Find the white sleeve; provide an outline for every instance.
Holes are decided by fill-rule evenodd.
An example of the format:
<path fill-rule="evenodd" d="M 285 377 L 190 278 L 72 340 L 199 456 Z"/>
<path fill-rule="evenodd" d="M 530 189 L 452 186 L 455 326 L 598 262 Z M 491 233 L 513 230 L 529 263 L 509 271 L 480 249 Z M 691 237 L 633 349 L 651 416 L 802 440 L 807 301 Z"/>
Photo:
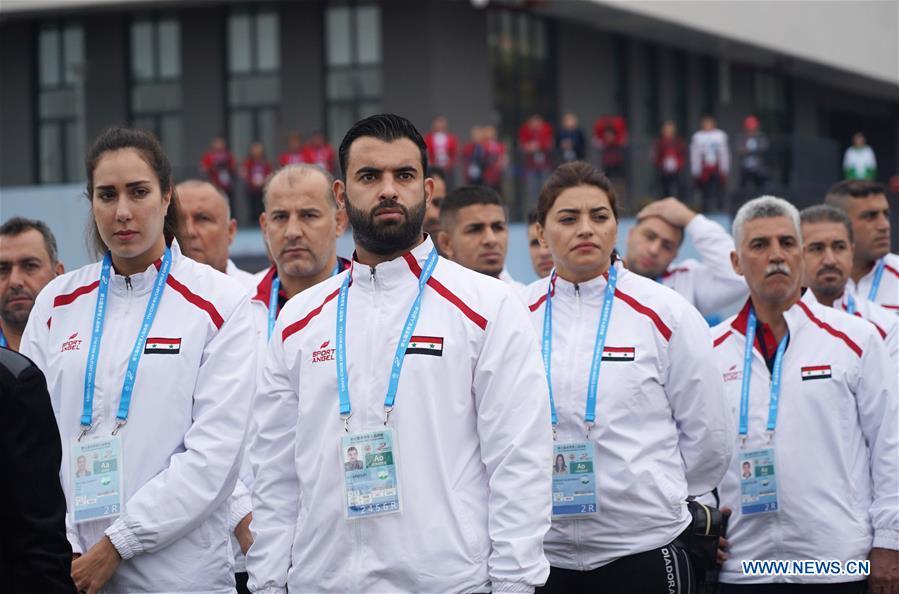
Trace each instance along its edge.
<path fill-rule="evenodd" d="M 735 440 L 735 431 L 725 399 L 723 379 L 715 363 L 709 327 L 695 309 L 687 306 L 672 334 L 668 348 L 669 358 L 665 384 L 674 419 L 678 429 L 678 445 L 684 465 L 689 495 L 699 495 L 709 492 L 718 485 L 728 469 Z"/>
<path fill-rule="evenodd" d="M 488 530 L 492 546 L 488 566 L 493 592 L 528 592 L 545 582 L 550 569 L 541 545 L 551 523 L 551 470 L 552 436 L 548 389 L 536 338 L 525 309 L 509 291 L 500 305 L 496 318 L 488 324 L 485 339 L 475 371 L 473 385 L 482 460 L 487 470 L 489 489 L 488 512 Z"/>
<path fill-rule="evenodd" d="M 199 526 L 211 512 L 226 502 L 237 480 L 246 427 L 255 361 L 254 343 L 245 339 L 252 331 L 246 297 L 204 347 L 193 396 L 192 413 L 193 422 L 184 436 L 184 451 L 172 456 L 168 467 L 142 486 L 127 502 L 126 511 L 106 530 L 106 534 L 124 559 L 161 549 Z"/>
<path fill-rule="evenodd" d="M 299 482 L 296 472 L 295 446 L 299 395 L 292 385 L 285 360 L 283 343 L 280 338 L 282 327 L 280 320 L 275 327 L 260 377 L 254 405 L 254 429 L 249 448 L 249 458 L 254 478 L 252 493 L 253 517 L 251 525 L 254 541 L 247 554 L 248 586 L 251 591 L 259 593 L 286 593 L 288 571 L 291 564 L 291 554 L 300 501 Z"/>
<path fill-rule="evenodd" d="M 31 359 L 44 375 L 48 376 L 46 351 L 50 335 L 48 322 L 51 316 L 51 301 L 55 295 L 50 284 L 38 294 L 20 343 L 20 353 Z M 73 519 L 69 510 L 67 501 L 67 512 L 65 517 L 66 535 L 74 554 L 83 554 L 84 551 L 74 527 Z M 58 419 L 60 403 L 55 392 L 49 389 L 51 404 L 54 414 Z M 63 455 L 67 455 L 68 449 L 68 444 L 62 443 Z M 65 480 L 60 469 L 60 479 L 65 486 Z"/>
<path fill-rule="evenodd" d="M 722 172 L 726 175 L 728 175 L 730 171 L 731 159 L 729 140 L 727 134 L 722 131 L 721 133 L 722 137 L 721 152 L 719 165 Z"/>
<path fill-rule="evenodd" d="M 719 224 L 700 214 L 693 218 L 685 228 L 685 232 L 695 247 L 701 258 L 700 265 L 690 271 L 694 278 L 694 293 L 692 297 L 697 308 L 704 314 L 715 312 L 739 300 L 747 298 L 748 290 L 745 280 L 734 271 L 729 257 L 734 248 L 734 241 L 730 234 Z"/>
<path fill-rule="evenodd" d="M 690 148 L 690 160 L 691 172 L 693 177 L 698 177 L 701 172 L 701 165 L 702 161 L 701 152 L 701 147 L 696 134 L 694 134 L 691 139 Z"/>
<path fill-rule="evenodd" d="M 856 397 L 859 421 L 870 455 L 870 472 L 873 483 L 872 502 L 870 512 L 874 532 L 873 547 L 899 550 L 899 454 L 899 400 L 895 375 L 882 373 L 886 369 L 890 369 L 890 359 L 880 336 L 872 328 L 869 339 L 864 346 Z"/>

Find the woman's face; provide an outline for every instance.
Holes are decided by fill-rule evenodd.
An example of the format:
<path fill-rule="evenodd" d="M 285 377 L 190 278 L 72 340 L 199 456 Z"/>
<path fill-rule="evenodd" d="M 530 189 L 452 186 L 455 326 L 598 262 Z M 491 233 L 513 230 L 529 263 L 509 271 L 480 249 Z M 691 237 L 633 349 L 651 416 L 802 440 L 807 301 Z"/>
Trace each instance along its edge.
<path fill-rule="evenodd" d="M 566 189 L 557 197 L 542 226 L 538 222 L 538 235 L 552 253 L 558 274 L 563 278 L 572 282 L 582 282 L 598 276 L 607 270 L 617 236 L 617 225 L 608 195 L 597 187 L 584 185 Z"/>
<path fill-rule="evenodd" d="M 154 171 L 137 150 L 128 148 L 107 152 L 100 157 L 93 171 L 93 193 L 91 197 L 92 213 L 101 238 L 116 259 L 125 261 L 138 258 L 165 245 L 163 233 L 165 217 L 171 198 L 171 193 L 162 196 L 159 180 Z"/>
<path fill-rule="evenodd" d="M 560 454 L 556 456 L 556 465 L 559 466 L 563 466 L 564 464 L 564 456 Z"/>

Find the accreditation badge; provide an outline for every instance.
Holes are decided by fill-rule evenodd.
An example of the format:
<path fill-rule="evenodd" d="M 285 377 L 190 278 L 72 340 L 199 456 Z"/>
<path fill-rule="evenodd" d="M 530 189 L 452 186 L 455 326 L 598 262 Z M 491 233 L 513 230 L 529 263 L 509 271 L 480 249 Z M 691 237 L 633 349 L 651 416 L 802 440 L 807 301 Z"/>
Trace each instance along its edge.
<path fill-rule="evenodd" d="M 397 457 L 394 428 L 383 427 L 372 431 L 342 435 L 339 441 L 339 458 L 344 479 L 345 508 L 345 518 L 349 520 L 367 518 L 400 513 L 401 507 L 399 479 L 397 471 Z"/>
<path fill-rule="evenodd" d="M 777 489 L 774 450 L 773 447 L 741 453 L 740 458 L 741 512 L 743 516 L 774 512 L 778 511 Z"/>
<path fill-rule="evenodd" d="M 76 439 L 72 441 L 70 464 L 71 506 L 75 523 L 117 517 L 122 511 L 123 486 L 121 437 L 109 435 L 104 437 L 85 438 L 80 441 Z"/>
<path fill-rule="evenodd" d="M 581 442 L 566 442 L 554 444 L 552 498 L 552 514 L 554 518 L 577 518 L 594 514 L 598 511 L 594 459 L 594 444 L 591 440 Z"/>

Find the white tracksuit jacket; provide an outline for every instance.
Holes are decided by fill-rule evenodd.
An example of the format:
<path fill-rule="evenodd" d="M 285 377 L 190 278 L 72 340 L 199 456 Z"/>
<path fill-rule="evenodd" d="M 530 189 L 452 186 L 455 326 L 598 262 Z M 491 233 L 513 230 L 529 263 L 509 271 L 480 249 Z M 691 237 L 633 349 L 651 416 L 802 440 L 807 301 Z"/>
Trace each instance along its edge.
<path fill-rule="evenodd" d="M 685 232 L 699 253 L 701 261 L 691 259 L 673 264 L 659 279 L 661 283 L 677 292 L 693 305 L 705 316 L 746 299 L 749 293 L 744 279 L 734 272 L 730 259 L 730 254 L 734 249 L 734 241 L 730 234 L 719 224 L 701 215 L 696 215 L 685 228 Z"/>
<path fill-rule="evenodd" d="M 740 442 L 737 433 L 749 301 L 741 312 L 713 329 L 715 360 L 725 382 L 726 398 L 734 419 L 732 434 L 737 445 L 731 467 L 718 489 L 722 506 L 733 508 L 728 529 L 730 559 L 724 563 L 720 579 L 726 583 L 800 582 L 818 583 L 854 581 L 850 576 L 746 576 L 741 572 L 741 560 L 812 559 L 844 561 L 866 559 L 872 546 L 899 550 L 899 408 L 895 378 L 883 340 L 869 322 L 803 298 L 783 314 L 791 336 L 784 355 L 777 424 L 773 438 L 779 511 L 745 518 L 740 514 Z M 746 451 L 769 447 L 765 429 L 768 416 L 771 374 L 757 345 L 753 352 Z M 826 366 L 830 377 L 803 379 L 803 368 Z"/>
<path fill-rule="evenodd" d="M 442 356 L 407 354 L 390 423 L 396 431 L 402 514 L 350 521 L 345 520 L 338 441 L 345 427 L 338 413 L 337 377 L 334 356 L 338 289 L 346 274 L 353 274 L 347 300 L 347 362 L 353 433 L 382 425 L 384 399 L 396 345 L 418 288 L 418 274 L 434 244 L 428 239 L 409 253 L 373 268 L 360 264 L 292 298 L 281 311 L 269 348 L 254 405 L 254 430 L 249 453 L 254 475 L 252 528 L 255 541 L 248 554 L 249 586 L 256 593 L 348 591 L 370 592 L 529 592 L 549 575 L 541 543 L 549 526 L 552 440 L 547 387 L 535 339 L 521 303 L 501 281 L 467 270 L 441 257 L 423 295 L 420 318 L 412 335 L 442 338 Z"/>
<path fill-rule="evenodd" d="M 586 519 L 555 520 L 543 544 L 551 566 L 584 571 L 603 566 L 625 556 L 661 547 L 673 541 L 691 522 L 685 501 L 687 496 L 707 493 L 719 482 L 730 462 L 732 439 L 729 416 L 722 400 L 722 381 L 711 363 L 711 340 L 707 324 L 693 307 L 671 290 L 623 268 L 619 260 L 617 285 L 605 348 L 633 348 L 633 359 L 601 362 L 596 410 L 596 425 L 593 429 L 599 513 Z M 606 283 L 604 275 L 577 286 L 558 277 L 554 283 L 551 382 L 558 415 L 557 441 L 577 441 L 585 439 L 584 418 L 589 374 Z M 530 284 L 531 320 L 538 333 L 542 334 L 546 292 L 553 275 Z"/>
<path fill-rule="evenodd" d="M 74 552 L 86 552 L 106 534 L 124 559 L 102 592 L 224 593 L 233 591 L 232 559 L 228 539 L 228 499 L 237 478 L 255 367 L 255 345 L 245 290 L 233 279 L 183 256 L 174 242 L 172 269 L 148 337 L 180 338 L 180 349 L 175 353 L 141 355 L 127 424 L 121 429 L 124 473 L 124 513 L 115 520 L 102 520 L 74 525 L 67 517 L 67 532 Z M 69 448 L 80 432 L 85 366 L 89 349 L 101 264 L 95 263 L 54 279 L 39 295 L 23 337 L 22 350 L 44 371 L 63 443 L 62 482 L 66 496 L 70 497 Z M 152 265 L 144 272 L 127 277 L 111 275 L 95 392 L 92 435 L 109 434 L 114 427 L 127 363 L 158 271 Z"/>
<path fill-rule="evenodd" d="M 899 254 L 888 253 L 884 256 L 885 264 L 883 276 L 876 296 L 873 301 L 899 316 Z M 875 265 L 857 284 L 850 278 L 847 284 L 847 289 L 857 295 L 867 299 L 873 283 L 876 267 Z"/>

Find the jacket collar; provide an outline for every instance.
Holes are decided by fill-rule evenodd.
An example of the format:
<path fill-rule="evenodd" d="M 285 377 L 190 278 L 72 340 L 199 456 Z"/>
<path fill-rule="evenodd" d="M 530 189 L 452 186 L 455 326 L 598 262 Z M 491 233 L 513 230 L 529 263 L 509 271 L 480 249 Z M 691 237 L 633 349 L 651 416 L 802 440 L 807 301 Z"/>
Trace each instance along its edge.
<path fill-rule="evenodd" d="M 794 335 L 809 319 L 806 311 L 818 312 L 823 306 L 817 302 L 810 289 L 803 289 L 803 293 L 798 301 L 785 311 L 783 315 L 789 332 Z M 731 327 L 745 337 L 747 329 L 749 311 L 752 304 L 751 297 L 749 297 L 740 311 L 731 323 Z M 761 354 L 759 333 L 757 331 L 754 347 Z M 773 344 L 775 350 L 777 345 Z"/>
<path fill-rule="evenodd" d="M 130 291 L 133 296 L 142 295 L 151 291 L 160 267 L 162 263 L 162 258 L 159 258 L 145 269 L 144 271 L 127 276 L 128 282 L 130 282 Z M 116 294 L 120 294 L 124 295 L 128 294 L 129 290 L 125 275 L 116 274 L 113 268 L 110 280 L 110 291 Z M 170 275 L 174 270 L 178 261 L 183 257 L 179 246 L 176 240 L 173 240 L 170 247 L 172 254 L 172 266 L 170 271 Z"/>
<path fill-rule="evenodd" d="M 256 292 L 252 299 L 262 302 L 268 308 L 272 284 L 277 273 L 276 267 L 273 264 L 268 270 L 259 283 L 256 288 Z"/>
<path fill-rule="evenodd" d="M 574 298 L 577 292 L 582 300 L 587 299 L 602 302 L 604 291 L 608 283 L 608 272 L 587 281 L 579 283 L 573 283 L 562 278 L 553 273 L 550 282 L 554 284 L 553 293 L 553 297 L 561 296 L 565 298 Z M 618 283 L 619 287 L 623 277 L 630 273 L 623 266 L 620 260 L 616 260 L 612 265 L 616 268 L 618 275 Z"/>
<path fill-rule="evenodd" d="M 359 263 L 354 252 L 353 260 L 350 270 L 352 284 L 367 288 L 373 288 L 373 280 L 377 285 L 379 289 L 388 289 L 402 284 L 416 281 L 434 245 L 429 236 L 425 235 L 423 242 L 411 250 L 389 261 L 383 262 L 373 267 Z"/>

